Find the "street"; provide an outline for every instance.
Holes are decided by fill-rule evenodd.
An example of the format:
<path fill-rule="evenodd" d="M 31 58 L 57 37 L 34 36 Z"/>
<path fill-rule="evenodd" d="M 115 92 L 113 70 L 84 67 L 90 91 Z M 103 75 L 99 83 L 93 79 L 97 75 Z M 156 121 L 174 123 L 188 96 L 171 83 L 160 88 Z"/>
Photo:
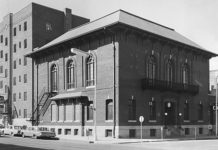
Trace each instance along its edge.
<path fill-rule="evenodd" d="M 135 143 L 117 144 L 91 144 L 86 141 L 61 140 L 52 140 L 34 139 L 28 138 L 14 137 L 6 136 L 4 137 L 0 137 L 0 150 L 88 150 L 86 149 L 93 150 L 112 150 L 110 149 L 117 150 L 133 150 L 131 149 L 138 150 L 191 150 L 217 150 L 218 148 L 218 141 L 216 140 L 197 140 L 177 141 L 173 141 L 151 142 Z"/>

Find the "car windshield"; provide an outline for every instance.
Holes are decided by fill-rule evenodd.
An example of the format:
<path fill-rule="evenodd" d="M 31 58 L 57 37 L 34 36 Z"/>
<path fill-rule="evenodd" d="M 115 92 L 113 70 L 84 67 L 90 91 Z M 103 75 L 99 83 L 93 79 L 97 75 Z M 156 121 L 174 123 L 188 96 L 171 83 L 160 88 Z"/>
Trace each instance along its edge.
<path fill-rule="evenodd" d="M 38 131 L 49 131 L 49 129 L 45 127 L 38 127 Z"/>

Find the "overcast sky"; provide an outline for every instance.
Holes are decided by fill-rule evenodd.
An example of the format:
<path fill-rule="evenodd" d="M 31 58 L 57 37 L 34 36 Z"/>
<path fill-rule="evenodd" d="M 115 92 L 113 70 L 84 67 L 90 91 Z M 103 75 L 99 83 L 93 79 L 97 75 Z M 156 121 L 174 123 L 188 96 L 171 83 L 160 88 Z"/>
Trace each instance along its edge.
<path fill-rule="evenodd" d="M 212 52 L 218 53 L 218 0 L 0 0 L 0 23 L 4 16 L 10 12 L 15 13 L 32 2 L 38 3 L 44 5 L 57 9 L 62 10 L 67 7 L 72 9 L 72 13 L 78 15 L 89 18 L 92 20 L 103 16 L 119 9 L 122 9 L 136 15 L 164 25 L 174 29 L 188 38 L 193 41 Z M 218 69 L 218 58 L 213 58 L 210 62 L 210 70 Z"/>

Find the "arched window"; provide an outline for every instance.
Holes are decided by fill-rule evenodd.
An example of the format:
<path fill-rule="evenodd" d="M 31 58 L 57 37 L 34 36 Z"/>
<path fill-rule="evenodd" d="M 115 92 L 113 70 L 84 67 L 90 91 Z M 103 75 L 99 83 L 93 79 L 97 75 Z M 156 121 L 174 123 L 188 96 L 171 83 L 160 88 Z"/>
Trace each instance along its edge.
<path fill-rule="evenodd" d="M 184 84 L 188 84 L 189 82 L 189 67 L 187 63 L 185 63 L 182 68 L 182 83 Z"/>
<path fill-rule="evenodd" d="M 57 66 L 55 63 L 51 68 L 51 91 L 57 91 Z"/>
<path fill-rule="evenodd" d="M 92 55 L 91 55 L 87 58 L 86 62 L 86 66 L 87 70 L 86 75 L 86 85 L 89 86 L 95 85 L 95 78 L 94 80 L 95 76 L 95 70 L 94 72 L 95 68 L 95 63 L 94 59 Z"/>
<path fill-rule="evenodd" d="M 148 61 L 147 66 L 147 78 L 151 79 L 155 79 L 156 77 L 156 68 L 157 70 L 156 65 L 156 61 L 154 56 L 152 55 L 151 55 Z"/>
<path fill-rule="evenodd" d="M 166 66 L 166 78 L 167 82 L 173 82 L 174 80 L 174 63 L 172 59 L 169 59 Z"/>
<path fill-rule="evenodd" d="M 67 89 L 75 88 L 75 66 L 74 61 L 70 60 L 67 64 Z"/>
<path fill-rule="evenodd" d="M 112 120 L 113 118 L 113 103 L 112 99 L 107 99 L 106 102 L 106 120 Z"/>

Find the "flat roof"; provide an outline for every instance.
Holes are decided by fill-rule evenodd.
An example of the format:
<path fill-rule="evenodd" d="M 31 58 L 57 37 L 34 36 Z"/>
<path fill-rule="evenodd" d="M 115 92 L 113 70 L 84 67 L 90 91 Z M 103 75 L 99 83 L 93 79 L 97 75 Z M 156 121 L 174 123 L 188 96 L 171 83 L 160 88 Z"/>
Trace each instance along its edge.
<path fill-rule="evenodd" d="M 173 29 L 153 22 L 137 16 L 122 10 L 119 10 L 112 13 L 93 21 L 80 26 L 72 29 L 50 42 L 29 54 L 26 55 L 29 56 L 36 53 L 37 53 L 48 48 L 62 43 L 79 37 L 104 28 L 115 24 L 120 23 L 136 28 L 143 30 L 147 32 L 152 33 L 159 36 L 167 38 L 171 40 L 176 41 L 207 52 L 215 56 L 217 55 L 203 48 L 194 42 L 185 37 L 177 32 Z"/>

